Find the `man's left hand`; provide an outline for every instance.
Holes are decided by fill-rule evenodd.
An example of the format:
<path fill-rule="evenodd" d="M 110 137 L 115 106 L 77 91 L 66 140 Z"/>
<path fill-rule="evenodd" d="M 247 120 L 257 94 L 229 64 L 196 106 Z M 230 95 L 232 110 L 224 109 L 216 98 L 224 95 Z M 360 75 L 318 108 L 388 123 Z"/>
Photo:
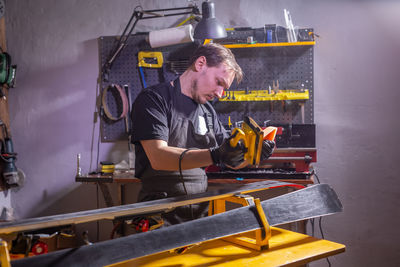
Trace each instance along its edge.
<path fill-rule="evenodd" d="M 261 156 L 260 161 L 263 161 L 268 159 L 272 154 L 274 150 L 275 146 L 275 142 L 273 141 L 268 140 L 264 140 L 262 146 Z"/>

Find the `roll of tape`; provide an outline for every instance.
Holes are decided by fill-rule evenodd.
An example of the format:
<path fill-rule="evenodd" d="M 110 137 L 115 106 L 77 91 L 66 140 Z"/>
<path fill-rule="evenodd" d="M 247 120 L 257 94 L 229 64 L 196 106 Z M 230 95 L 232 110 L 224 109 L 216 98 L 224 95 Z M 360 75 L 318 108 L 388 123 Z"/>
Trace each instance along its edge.
<path fill-rule="evenodd" d="M 155 31 L 149 32 L 149 42 L 151 47 L 154 48 L 172 45 L 176 44 L 192 42 L 194 41 L 193 36 L 194 31 L 193 26 L 189 24 L 189 25 Z"/>

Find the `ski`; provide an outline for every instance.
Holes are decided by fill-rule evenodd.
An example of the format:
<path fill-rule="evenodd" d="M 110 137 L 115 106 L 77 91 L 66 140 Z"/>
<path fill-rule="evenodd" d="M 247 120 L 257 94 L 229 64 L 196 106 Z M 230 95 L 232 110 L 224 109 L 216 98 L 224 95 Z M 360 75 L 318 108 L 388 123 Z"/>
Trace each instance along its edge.
<path fill-rule="evenodd" d="M 157 253 L 206 241 L 217 239 L 250 231 L 260 229 L 260 224 L 258 216 L 254 205 L 239 208 L 215 215 L 198 219 L 148 232 L 141 233 L 71 249 L 67 249 L 28 258 L 12 261 L 12 266 L 86 266 L 103 266 Z M 318 184 L 261 202 L 262 207 L 270 225 L 274 226 L 332 214 L 342 211 L 342 206 L 334 190 L 325 184 Z"/>
<path fill-rule="evenodd" d="M 263 181 L 240 186 L 236 188 L 215 190 L 203 193 L 186 196 L 182 196 L 151 201 L 131 204 L 85 211 L 56 215 L 41 217 L 31 218 L 10 222 L 0 223 L 0 234 L 6 234 L 16 232 L 20 232 L 67 225 L 84 223 L 99 220 L 107 219 L 112 220 L 121 217 L 158 213 L 167 211 L 179 206 L 192 204 L 219 199 L 239 194 L 244 194 L 257 191 L 260 191 L 272 188 L 289 186 L 291 187 L 304 188 L 301 185 L 276 181 Z"/>

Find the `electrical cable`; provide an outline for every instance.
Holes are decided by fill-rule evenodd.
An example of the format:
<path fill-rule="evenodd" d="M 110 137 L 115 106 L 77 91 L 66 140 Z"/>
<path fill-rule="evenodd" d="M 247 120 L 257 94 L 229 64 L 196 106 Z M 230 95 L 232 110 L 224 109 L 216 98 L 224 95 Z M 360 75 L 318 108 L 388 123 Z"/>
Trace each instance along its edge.
<path fill-rule="evenodd" d="M 319 227 L 322 239 L 325 239 L 322 227 L 322 217 L 319 217 Z M 319 185 L 320 183 L 320 181 L 318 175 L 317 176 L 316 171 L 314 171 L 314 174 L 318 183 Z M 312 219 L 312 228 L 313 228 L 312 230 L 314 236 L 314 219 Z M 326 259 L 328 263 L 328 266 L 330 267 L 331 265 L 331 263 L 328 257 Z"/>
<path fill-rule="evenodd" d="M 4 154 L 0 154 L 0 159 L 7 163 L 11 163 L 15 160 L 14 159 L 13 157 L 16 155 L 11 155 L 7 160 L 7 158 L 2 155 Z M 6 146 L 4 145 L 3 145 L 4 147 L 3 148 Z"/>
<path fill-rule="evenodd" d="M 321 235 L 322 238 L 325 239 L 324 234 L 322 230 L 322 217 L 319 217 L 319 227 Z"/>
<path fill-rule="evenodd" d="M 101 136 L 100 131 L 100 126 L 99 128 L 98 134 L 97 149 L 97 153 L 96 166 L 99 166 L 99 162 L 100 146 L 100 140 Z"/>
<path fill-rule="evenodd" d="M 183 178 L 182 170 L 181 166 L 184 155 L 189 151 L 194 149 L 192 148 L 190 148 L 185 150 L 180 154 L 179 159 L 179 166 L 180 178 L 183 185 L 184 190 L 186 195 L 188 195 L 187 189 L 185 183 L 185 182 Z"/>
<path fill-rule="evenodd" d="M 92 167 L 93 163 L 94 146 L 95 140 L 96 123 L 100 120 L 102 114 L 101 113 L 101 104 L 98 105 L 97 100 L 100 96 L 100 82 L 98 82 L 96 86 L 96 92 L 94 114 L 92 131 L 91 138 L 90 159 L 89 169 L 89 173 L 93 171 Z M 96 155 L 96 169 L 98 165 L 99 167 L 99 162 L 100 140 L 100 127 L 99 125 L 98 130 L 97 148 Z M 97 182 L 96 185 L 96 208 L 98 209 L 100 208 L 99 199 L 99 186 Z M 98 243 L 100 236 L 100 227 L 98 219 L 96 222 L 96 239 Z"/>
<path fill-rule="evenodd" d="M 95 101 L 95 106 L 94 113 L 95 117 L 93 119 L 93 123 L 91 139 L 90 159 L 89 169 L 89 173 L 93 171 L 92 168 L 93 160 L 94 146 L 95 140 L 94 142 L 95 137 L 96 123 L 100 116 L 100 108 L 102 108 L 98 106 L 97 101 Z M 96 90 L 96 98 L 97 100 L 100 95 L 100 83 L 97 83 Z M 100 129 L 99 130 L 100 132 Z"/>
<path fill-rule="evenodd" d="M 97 182 L 96 185 L 96 205 L 97 209 L 101 208 L 99 206 L 99 186 Z M 96 233 L 96 240 L 98 243 L 99 239 L 99 220 L 97 220 L 96 223 L 96 228 L 97 226 Z"/>
<path fill-rule="evenodd" d="M 322 228 L 322 217 L 319 217 L 319 227 L 322 238 L 323 239 L 325 239 L 324 234 Z M 331 265 L 331 263 L 328 257 L 326 259 L 328 263 L 328 266 L 330 267 Z"/>
<path fill-rule="evenodd" d="M 110 237 L 108 238 L 113 239 L 114 239 L 114 236 L 117 231 L 118 227 L 121 227 L 122 223 L 123 222 L 119 221 L 117 222 L 116 222 L 112 229 L 111 234 L 110 232 Z"/>
<path fill-rule="evenodd" d="M 313 217 L 311 220 L 310 218 L 311 228 L 313 238 L 315 235 L 315 230 L 314 226 L 316 226 L 314 224 L 315 222 Z"/>
<path fill-rule="evenodd" d="M 315 171 L 314 174 L 317 180 L 318 184 L 320 184 L 320 181 L 317 174 L 316 173 Z"/>

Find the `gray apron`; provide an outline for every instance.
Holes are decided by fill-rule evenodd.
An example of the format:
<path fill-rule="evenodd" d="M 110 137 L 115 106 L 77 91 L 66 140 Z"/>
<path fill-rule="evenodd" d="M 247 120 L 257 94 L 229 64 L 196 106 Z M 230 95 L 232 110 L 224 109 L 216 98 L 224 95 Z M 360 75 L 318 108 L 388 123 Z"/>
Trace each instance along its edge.
<path fill-rule="evenodd" d="M 141 177 L 142 184 L 142 188 L 139 194 L 139 201 L 147 201 L 164 198 L 185 195 L 184 183 L 188 194 L 204 193 L 207 189 L 207 177 L 204 170 L 200 168 L 186 170 L 182 170 L 183 178 L 183 182 L 178 171 L 157 171 L 149 167 L 143 173 Z M 212 116 L 205 106 L 201 106 L 203 111 L 208 129 L 208 132 L 204 135 L 197 134 L 192 121 L 184 117 L 180 116 L 178 112 L 171 113 L 171 121 L 168 144 L 170 146 L 184 148 L 198 148 L 196 149 L 208 148 L 216 146 L 216 142 L 213 130 Z M 202 217 L 206 215 L 208 211 L 208 203 L 203 203 L 199 204 L 179 207 L 168 213 L 163 214 L 164 224 L 167 225 L 176 224 L 196 218 Z M 176 91 L 180 94 L 180 83 L 175 79 L 174 84 Z"/>

